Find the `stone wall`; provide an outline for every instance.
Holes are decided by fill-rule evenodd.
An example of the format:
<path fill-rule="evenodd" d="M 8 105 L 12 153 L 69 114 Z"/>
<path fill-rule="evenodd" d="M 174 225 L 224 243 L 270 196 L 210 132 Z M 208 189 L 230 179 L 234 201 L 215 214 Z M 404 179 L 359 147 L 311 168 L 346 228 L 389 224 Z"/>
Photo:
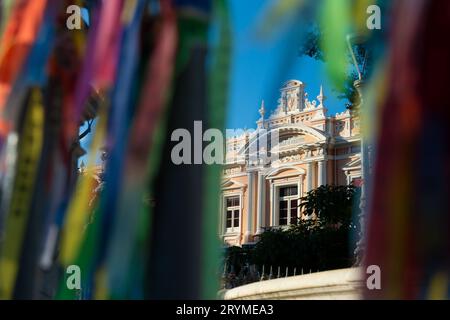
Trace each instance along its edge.
<path fill-rule="evenodd" d="M 340 300 L 351 300 L 360 299 L 363 285 L 360 268 L 346 268 L 297 276 L 257 282 L 228 290 L 222 293 L 224 300 L 245 300 L 249 299 L 262 300 L 266 299 L 277 300 L 298 300 L 311 299 Z"/>

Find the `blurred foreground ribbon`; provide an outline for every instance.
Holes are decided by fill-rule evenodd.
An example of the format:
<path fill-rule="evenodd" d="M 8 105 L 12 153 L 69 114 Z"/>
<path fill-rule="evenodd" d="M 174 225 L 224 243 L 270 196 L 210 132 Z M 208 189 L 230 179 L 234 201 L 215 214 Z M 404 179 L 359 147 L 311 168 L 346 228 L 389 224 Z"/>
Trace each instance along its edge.
<path fill-rule="evenodd" d="M 10 91 L 16 80 L 27 57 L 28 53 L 38 34 L 47 2 L 46 0 L 36 0 L 34 1 L 18 1 L 14 6 L 10 15 L 0 42 L 0 146 L 9 129 L 9 125 L 1 116 L 9 95 Z"/>
<path fill-rule="evenodd" d="M 378 265 L 381 270 L 381 290 L 366 290 L 366 297 L 388 299 L 447 299 L 450 295 L 449 277 L 450 273 L 449 244 L 450 209 L 450 173 L 448 164 L 450 159 L 449 139 L 450 135 L 447 120 L 450 116 L 450 104 L 447 96 L 450 64 L 450 43 L 442 39 L 441 34 L 450 28 L 450 3 L 446 1 L 419 1 L 400 1 L 396 3 L 390 46 L 388 72 L 385 82 L 389 84 L 386 98 L 381 110 L 382 115 L 378 141 L 373 193 L 369 216 L 366 265 Z"/>
<path fill-rule="evenodd" d="M 19 266 L 19 262 L 28 215 L 31 209 L 31 203 L 36 183 L 37 170 L 39 165 L 43 140 L 44 120 L 44 108 L 42 104 L 42 95 L 39 89 L 32 89 L 29 99 L 25 117 L 20 136 L 18 156 L 17 160 L 18 164 L 16 176 L 14 180 L 14 187 L 13 196 L 7 217 L 5 238 L 0 249 L 0 299 L 10 299 L 13 293 L 15 281 Z"/>

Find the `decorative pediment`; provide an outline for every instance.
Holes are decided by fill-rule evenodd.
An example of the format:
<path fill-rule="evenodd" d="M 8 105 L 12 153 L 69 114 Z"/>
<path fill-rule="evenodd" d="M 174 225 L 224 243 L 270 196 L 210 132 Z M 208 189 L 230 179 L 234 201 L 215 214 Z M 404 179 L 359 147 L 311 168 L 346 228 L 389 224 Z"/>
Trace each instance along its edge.
<path fill-rule="evenodd" d="M 290 175 L 286 175 L 288 176 L 305 175 L 306 173 L 304 169 L 294 166 L 285 166 L 281 167 L 275 168 L 272 170 L 267 174 L 266 179 L 273 179 L 278 177 L 283 174 L 283 172 L 289 171 L 293 171 L 294 173 Z M 283 177 L 285 177 L 284 174 Z"/>
<path fill-rule="evenodd" d="M 239 182 L 232 179 L 228 179 L 223 182 L 222 181 L 221 188 L 224 189 L 237 189 L 244 188 L 247 186 L 244 184 Z"/>
<path fill-rule="evenodd" d="M 281 94 L 278 100 L 278 104 L 277 108 L 272 116 L 273 117 L 302 111 L 304 108 L 304 85 L 301 81 L 297 80 L 289 80 L 283 84 L 280 90 Z"/>
<path fill-rule="evenodd" d="M 326 98 L 323 93 L 323 89 L 321 85 L 319 94 L 316 100 L 309 101 L 308 95 L 305 91 L 305 86 L 300 80 L 290 80 L 285 82 L 280 89 L 280 96 L 277 107 L 270 117 L 269 119 L 278 119 L 284 116 L 286 116 L 300 113 L 304 111 L 322 110 L 315 116 L 314 120 L 321 119 L 325 119 L 326 115 L 326 109 L 323 103 Z"/>
<path fill-rule="evenodd" d="M 358 157 L 354 159 L 345 164 L 343 170 L 345 171 L 353 169 L 357 169 L 361 168 L 361 159 L 362 158 Z"/>

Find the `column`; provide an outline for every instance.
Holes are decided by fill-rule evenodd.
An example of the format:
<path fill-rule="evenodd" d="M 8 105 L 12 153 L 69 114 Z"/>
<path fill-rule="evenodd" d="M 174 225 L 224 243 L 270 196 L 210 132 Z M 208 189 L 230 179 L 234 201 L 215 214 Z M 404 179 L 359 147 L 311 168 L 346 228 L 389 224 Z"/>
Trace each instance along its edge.
<path fill-rule="evenodd" d="M 313 186 L 313 164 L 312 162 L 308 162 L 307 165 L 307 177 L 306 192 L 308 192 L 312 190 Z"/>
<path fill-rule="evenodd" d="M 259 173 L 258 176 L 258 194 L 257 215 L 257 221 L 256 234 L 259 234 L 263 232 L 262 227 L 264 223 L 264 219 L 265 199 L 265 179 L 263 174 Z"/>
<path fill-rule="evenodd" d="M 302 189 L 303 175 L 300 175 L 297 185 L 298 195 L 298 200 L 299 198 L 297 205 L 300 205 L 301 200 L 299 199 L 303 196 L 302 192 Z M 301 218 L 301 209 L 298 209 L 297 212 L 297 218 Z"/>
<path fill-rule="evenodd" d="M 249 172 L 248 175 L 248 181 L 247 202 L 247 227 L 244 235 L 245 241 L 245 242 L 249 242 L 250 241 L 250 237 L 252 233 L 253 207 L 253 187 L 254 183 L 253 176 L 253 172 Z"/>
<path fill-rule="evenodd" d="M 270 204 L 272 221 L 271 222 L 271 226 L 275 226 L 276 224 L 275 206 L 274 189 L 274 185 L 272 181 L 270 181 Z"/>
<path fill-rule="evenodd" d="M 318 162 L 318 186 L 324 185 L 328 184 L 325 182 L 327 181 L 326 176 L 326 165 L 325 160 L 322 160 Z"/>
<path fill-rule="evenodd" d="M 226 222 L 225 215 L 226 217 L 225 200 L 223 194 L 222 195 L 221 200 L 220 205 L 221 203 L 220 217 L 219 221 L 220 221 L 219 231 L 219 235 L 220 237 L 226 233 Z"/>

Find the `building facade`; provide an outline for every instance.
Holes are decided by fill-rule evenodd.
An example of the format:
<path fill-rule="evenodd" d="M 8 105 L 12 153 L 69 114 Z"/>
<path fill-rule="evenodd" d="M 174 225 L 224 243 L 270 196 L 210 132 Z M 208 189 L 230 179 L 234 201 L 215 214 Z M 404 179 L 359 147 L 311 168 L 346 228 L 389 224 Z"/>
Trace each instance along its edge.
<path fill-rule="evenodd" d="M 273 114 L 266 118 L 264 101 L 259 110 L 261 117 L 257 122 L 257 130 L 244 130 L 240 133 L 227 137 L 226 148 L 226 163 L 223 170 L 221 190 L 221 204 L 219 235 L 225 245 L 239 245 L 255 243 L 265 228 L 287 226 L 304 217 L 298 205 L 300 198 L 309 191 L 322 185 L 343 185 L 352 184 L 359 185 L 361 181 L 361 168 L 360 155 L 361 149 L 359 115 L 348 110 L 333 116 L 328 116 L 322 87 L 316 100 L 309 100 L 303 82 L 296 80 L 290 80 L 285 83 L 280 90 L 278 105 Z M 263 135 L 256 132 L 268 133 Z"/>

